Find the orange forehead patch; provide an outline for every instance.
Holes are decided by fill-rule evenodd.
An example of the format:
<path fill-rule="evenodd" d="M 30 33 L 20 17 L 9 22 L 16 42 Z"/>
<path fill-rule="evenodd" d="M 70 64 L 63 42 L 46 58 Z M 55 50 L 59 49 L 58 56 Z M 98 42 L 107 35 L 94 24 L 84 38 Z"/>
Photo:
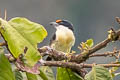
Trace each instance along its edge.
<path fill-rule="evenodd" d="M 58 19 L 60 20 L 56 20 L 56 23 L 58 23 L 62 21 L 63 20 Z"/>

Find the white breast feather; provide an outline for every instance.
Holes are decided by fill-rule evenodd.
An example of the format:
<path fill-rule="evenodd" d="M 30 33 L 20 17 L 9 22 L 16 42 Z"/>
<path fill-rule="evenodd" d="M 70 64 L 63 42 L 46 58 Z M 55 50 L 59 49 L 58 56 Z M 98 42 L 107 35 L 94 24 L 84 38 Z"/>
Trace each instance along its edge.
<path fill-rule="evenodd" d="M 68 28 L 61 25 L 58 27 L 57 26 L 56 36 L 56 40 L 61 43 L 69 46 L 73 46 L 75 41 L 75 38 L 73 33 L 72 30 L 68 29 Z"/>

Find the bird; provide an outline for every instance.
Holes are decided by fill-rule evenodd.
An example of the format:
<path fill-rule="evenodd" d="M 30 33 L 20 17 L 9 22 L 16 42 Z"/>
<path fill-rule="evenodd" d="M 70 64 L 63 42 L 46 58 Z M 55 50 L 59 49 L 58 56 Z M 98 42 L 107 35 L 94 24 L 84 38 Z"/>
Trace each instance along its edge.
<path fill-rule="evenodd" d="M 73 25 L 70 21 L 66 20 L 63 20 L 59 19 L 54 22 L 50 22 L 50 25 L 54 27 L 55 27 L 56 30 L 50 41 L 50 44 L 49 44 L 51 48 L 52 48 L 58 51 L 61 51 L 67 54 L 70 53 L 72 46 L 74 46 L 75 40 L 74 32 Z"/>
<path fill-rule="evenodd" d="M 75 42 L 74 28 L 72 23 L 70 21 L 66 20 L 63 20 L 59 19 L 54 22 L 50 22 L 50 25 L 54 27 L 56 30 L 53 35 L 51 39 L 50 38 L 50 42 L 49 46 L 53 49 L 57 50 L 58 51 L 64 52 L 66 55 L 66 56 L 69 55 L 70 51 L 71 53 L 71 48 L 74 46 Z M 57 70 L 57 76 L 56 74 L 57 79 L 55 80 L 63 80 L 65 79 L 60 76 L 61 75 L 65 75 L 66 77 L 66 79 L 71 80 L 72 77 L 69 75 L 76 76 L 76 78 L 78 80 L 79 80 L 79 77 L 75 75 L 77 74 L 76 73 L 82 76 L 84 76 L 84 72 L 85 74 L 86 72 L 84 69 L 82 72 L 82 69 L 80 74 L 79 71 L 73 70 L 66 68 L 58 67 Z M 47 60 L 51 60 L 52 57 L 48 56 Z"/>
<path fill-rule="evenodd" d="M 73 25 L 70 21 L 66 20 L 63 20 L 59 19 L 54 22 L 50 22 L 50 25 L 54 27 L 55 27 L 56 30 L 50 41 L 50 42 L 49 46 L 53 49 L 55 49 L 55 50 L 63 52 L 67 55 L 68 53 L 68 56 L 70 52 L 72 47 L 74 46 L 75 42 L 75 37 L 74 32 Z M 65 75 L 66 75 L 67 80 L 68 79 L 72 79 L 70 77 L 70 75 L 73 75 L 73 73 L 71 73 L 71 70 L 66 68 L 58 67 L 57 70 L 57 80 L 64 80 L 58 76 L 60 75 L 58 74 Z M 48 56 L 47 60 L 51 60 L 50 56 L 49 58 Z"/>

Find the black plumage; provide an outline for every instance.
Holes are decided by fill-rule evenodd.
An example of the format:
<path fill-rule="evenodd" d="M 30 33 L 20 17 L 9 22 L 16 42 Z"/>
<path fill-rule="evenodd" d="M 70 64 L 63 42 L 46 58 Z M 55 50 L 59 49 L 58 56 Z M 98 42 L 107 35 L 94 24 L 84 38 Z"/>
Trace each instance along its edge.
<path fill-rule="evenodd" d="M 66 27 L 67 27 L 73 31 L 74 31 L 72 23 L 71 23 L 66 20 L 63 20 L 57 24 L 62 25 Z"/>
<path fill-rule="evenodd" d="M 54 34 L 50 40 L 50 45 L 49 43 L 50 47 L 52 43 L 56 38 L 56 34 L 54 32 Z"/>

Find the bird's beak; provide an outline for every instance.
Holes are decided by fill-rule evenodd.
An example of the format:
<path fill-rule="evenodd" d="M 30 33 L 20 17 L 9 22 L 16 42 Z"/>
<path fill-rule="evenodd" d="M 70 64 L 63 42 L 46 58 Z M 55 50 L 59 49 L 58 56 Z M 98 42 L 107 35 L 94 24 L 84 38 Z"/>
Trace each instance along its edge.
<path fill-rule="evenodd" d="M 49 24 L 52 26 L 57 27 L 59 24 L 55 22 L 50 22 Z"/>

